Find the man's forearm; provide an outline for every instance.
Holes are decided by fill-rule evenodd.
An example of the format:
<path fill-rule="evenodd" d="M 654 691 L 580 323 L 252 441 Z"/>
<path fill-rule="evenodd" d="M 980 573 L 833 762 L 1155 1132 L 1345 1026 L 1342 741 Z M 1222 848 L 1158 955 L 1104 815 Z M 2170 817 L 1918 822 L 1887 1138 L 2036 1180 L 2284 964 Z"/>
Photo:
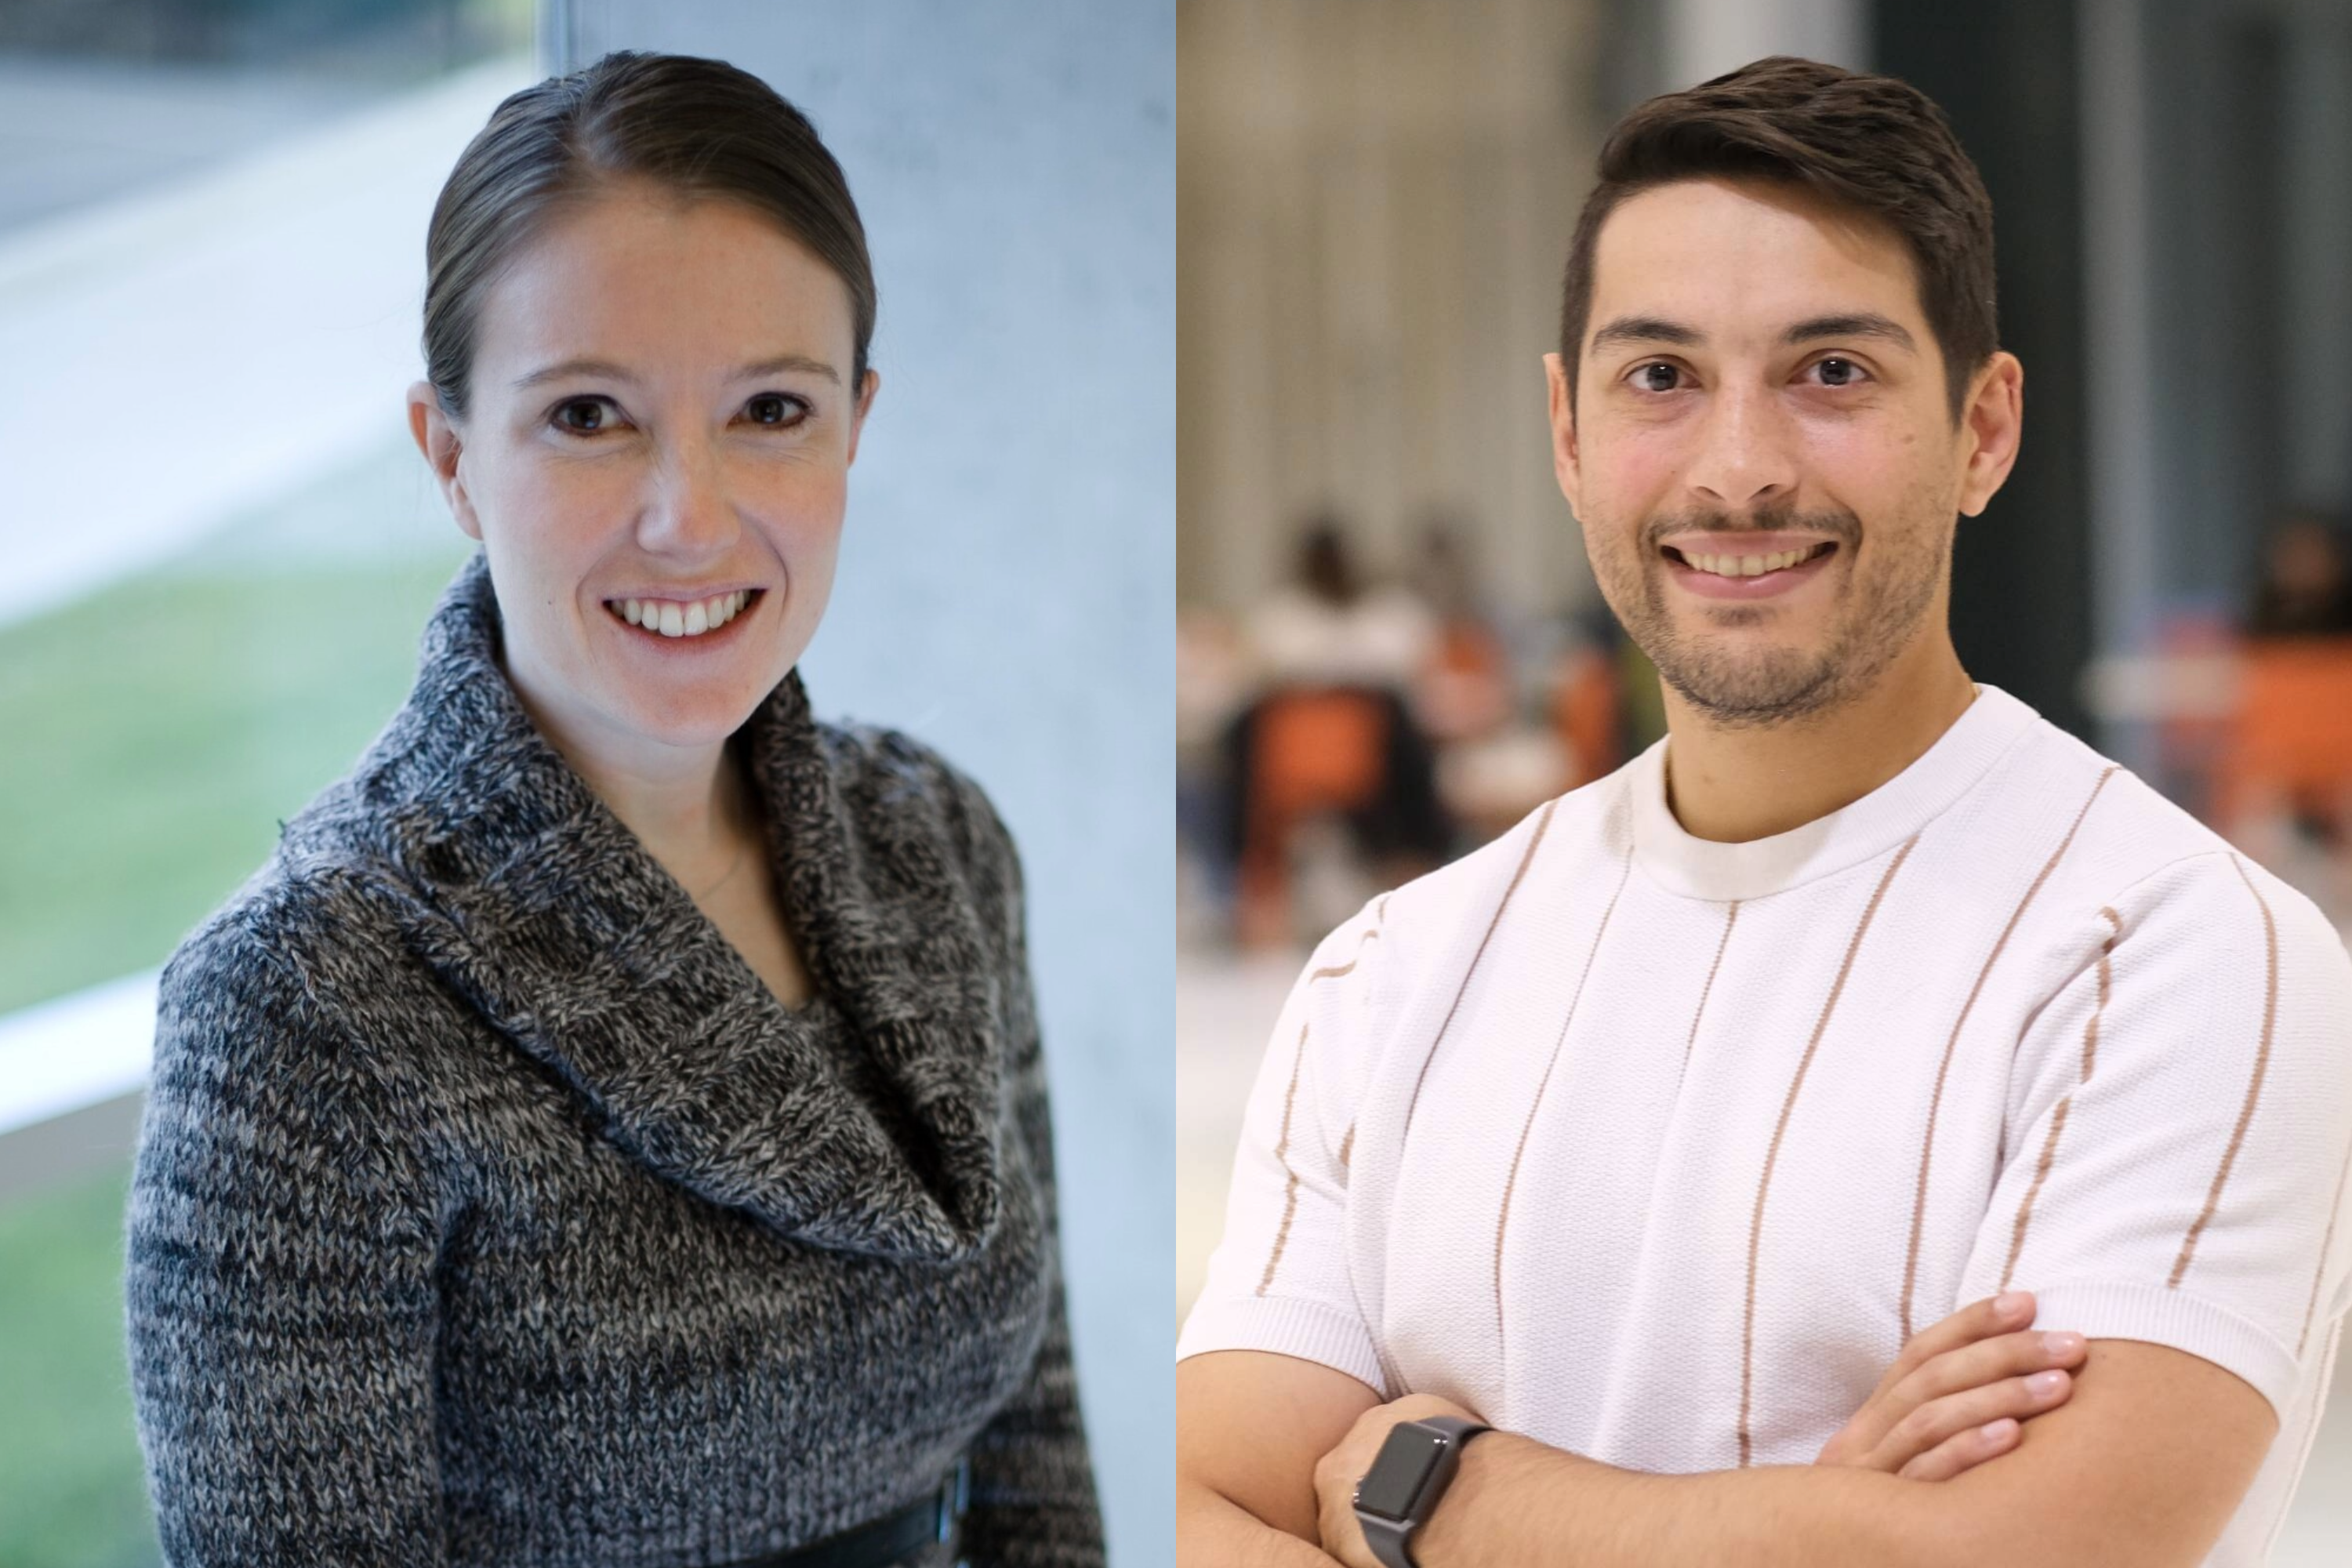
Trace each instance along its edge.
<path fill-rule="evenodd" d="M 1424 1568 L 1707 1568 L 1731 1562 L 1748 1568 L 1941 1568 L 1955 1553 L 1935 1511 L 1934 1483 L 1907 1480 L 1878 1471 L 1835 1466 L 1784 1466 L 1676 1475 L 1626 1471 L 1499 1430 L 1477 1438 L 1465 1449 L 1461 1468 L 1431 1521 L 1414 1537 L 1414 1556 Z"/>
<path fill-rule="evenodd" d="M 1335 1560 L 1312 1544 L 1265 1522 L 1208 1487 L 1179 1482 L 1177 1497 L 1177 1568 L 1341 1568 Z"/>

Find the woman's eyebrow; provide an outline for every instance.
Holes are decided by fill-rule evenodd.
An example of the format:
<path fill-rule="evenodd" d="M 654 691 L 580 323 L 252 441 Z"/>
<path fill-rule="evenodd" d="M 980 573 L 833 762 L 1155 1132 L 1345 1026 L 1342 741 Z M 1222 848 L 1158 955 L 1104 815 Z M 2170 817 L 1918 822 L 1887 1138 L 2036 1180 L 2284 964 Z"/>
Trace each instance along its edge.
<path fill-rule="evenodd" d="M 635 385 L 638 379 L 628 369 L 613 362 L 585 357 L 576 357 L 528 374 L 512 384 L 513 390 L 521 391 L 543 383 L 572 376 L 594 376 Z M 781 373 L 817 374 L 839 385 L 841 378 L 837 370 L 827 363 L 802 354 L 784 354 L 740 366 L 729 379 L 739 381 Z"/>

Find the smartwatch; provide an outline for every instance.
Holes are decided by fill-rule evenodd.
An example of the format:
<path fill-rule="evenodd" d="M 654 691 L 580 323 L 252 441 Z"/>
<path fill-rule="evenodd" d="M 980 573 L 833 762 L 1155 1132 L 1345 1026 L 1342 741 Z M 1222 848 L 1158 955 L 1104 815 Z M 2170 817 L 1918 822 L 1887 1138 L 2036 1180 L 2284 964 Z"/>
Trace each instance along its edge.
<path fill-rule="evenodd" d="M 1392 1427 L 1368 1473 L 1358 1482 L 1353 1507 L 1370 1551 L 1386 1568 L 1419 1568 L 1409 1547 L 1413 1531 L 1429 1518 L 1455 1474 L 1463 1447 L 1476 1435 L 1492 1429 L 1486 1425 L 1456 1417 L 1441 1416 L 1400 1423 Z"/>

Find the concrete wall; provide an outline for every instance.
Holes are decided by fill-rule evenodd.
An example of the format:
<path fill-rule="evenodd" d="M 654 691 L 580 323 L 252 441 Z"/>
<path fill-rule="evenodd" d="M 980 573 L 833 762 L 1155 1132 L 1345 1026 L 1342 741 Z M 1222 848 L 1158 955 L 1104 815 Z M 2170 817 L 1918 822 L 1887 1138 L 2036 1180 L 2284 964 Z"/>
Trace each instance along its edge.
<path fill-rule="evenodd" d="M 1126 1568 L 1169 1563 L 1172 1540 L 1172 635 L 1174 387 L 1174 11 L 1167 0 L 972 6 L 938 0 L 780 7 L 740 0 L 682 6 L 635 1 L 559 7 L 543 36 L 583 62 L 617 47 L 719 56 L 759 74 L 810 115 L 843 165 L 867 226 L 881 300 L 874 361 L 883 384 L 852 478 L 848 523 L 834 599 L 803 669 L 819 712 L 890 721 L 931 741 L 986 785 L 1021 845 L 1053 1089 L 1077 1364 L 1117 1562 Z"/>

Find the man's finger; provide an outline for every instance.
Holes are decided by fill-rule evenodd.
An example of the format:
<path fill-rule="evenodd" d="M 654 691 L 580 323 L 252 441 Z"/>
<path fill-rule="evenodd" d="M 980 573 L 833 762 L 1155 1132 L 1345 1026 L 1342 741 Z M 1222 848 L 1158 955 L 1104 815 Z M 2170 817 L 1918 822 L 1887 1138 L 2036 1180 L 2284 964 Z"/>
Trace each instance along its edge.
<path fill-rule="evenodd" d="M 1912 1337 L 1879 1384 L 1880 1392 L 1886 1390 L 1920 1365 L 1937 1355 L 1981 1339 L 2021 1328 L 2032 1322 L 2036 1307 L 2031 1291 L 2015 1290 L 1974 1302 Z"/>

